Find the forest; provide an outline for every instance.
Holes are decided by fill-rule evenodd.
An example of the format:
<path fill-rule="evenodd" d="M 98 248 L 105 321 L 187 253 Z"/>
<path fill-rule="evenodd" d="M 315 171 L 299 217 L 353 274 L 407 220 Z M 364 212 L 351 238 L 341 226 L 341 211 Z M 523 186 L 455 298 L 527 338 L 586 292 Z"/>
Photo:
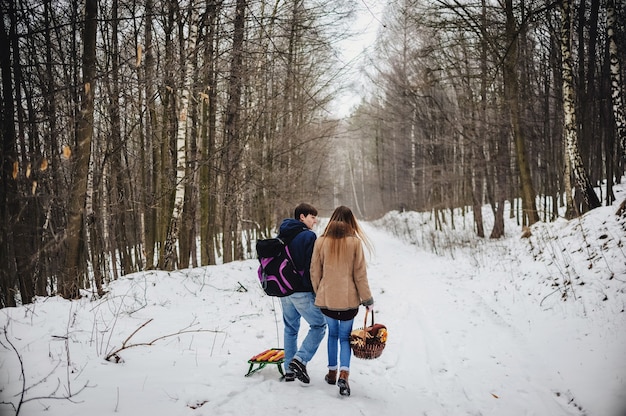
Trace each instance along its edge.
<path fill-rule="evenodd" d="M 31 303 L 36 296 L 79 297 L 84 289 L 102 296 L 108 282 L 142 269 L 174 270 L 254 257 L 253 241 L 273 235 L 277 225 L 300 202 L 309 202 L 327 216 L 338 204 L 350 205 L 361 220 L 375 219 L 393 210 L 430 212 L 434 224 L 451 221 L 451 210 L 463 210 L 479 238 L 499 238 L 539 222 L 554 221 L 563 206 L 569 219 L 615 201 L 612 186 L 623 178 L 626 149 L 625 74 L 626 56 L 626 4 L 617 0 L 388 0 L 378 15 L 368 5 L 373 0 L 5 0 L 0 5 L 1 142 L 0 243 L 0 308 Z M 354 35 L 354 22 L 363 11 L 379 22 L 377 37 L 358 61 L 359 85 L 339 52 L 340 42 Z M 334 102 L 351 87 L 363 95 L 346 116 L 337 116 Z M 492 229 L 486 229 L 480 209 L 489 204 L 496 218 Z M 517 218 L 518 230 L 504 230 L 504 217 Z"/>

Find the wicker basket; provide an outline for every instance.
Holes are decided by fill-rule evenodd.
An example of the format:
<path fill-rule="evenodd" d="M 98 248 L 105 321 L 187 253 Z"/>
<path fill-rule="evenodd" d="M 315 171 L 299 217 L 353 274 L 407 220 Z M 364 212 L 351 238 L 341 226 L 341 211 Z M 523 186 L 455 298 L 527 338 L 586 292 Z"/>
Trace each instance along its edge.
<path fill-rule="evenodd" d="M 371 321 L 371 325 L 367 327 L 367 322 L 368 310 L 366 310 L 363 328 L 360 328 L 352 331 L 350 337 L 350 344 L 355 357 L 363 359 L 374 359 L 380 357 L 386 345 L 387 335 L 387 330 L 385 326 L 381 324 L 374 324 L 374 313 L 372 310 Z"/>

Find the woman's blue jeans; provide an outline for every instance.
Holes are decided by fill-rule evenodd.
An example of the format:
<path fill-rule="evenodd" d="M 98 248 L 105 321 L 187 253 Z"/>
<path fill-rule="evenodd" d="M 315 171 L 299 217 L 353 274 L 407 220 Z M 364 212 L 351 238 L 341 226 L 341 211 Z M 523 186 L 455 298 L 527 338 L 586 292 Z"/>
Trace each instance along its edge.
<path fill-rule="evenodd" d="M 328 338 L 327 342 L 328 356 L 328 368 L 335 371 L 338 367 L 337 359 L 339 354 L 339 370 L 349 371 L 351 355 L 351 350 L 349 337 L 353 327 L 353 319 L 348 321 L 342 321 L 325 316 L 328 327 Z"/>
<path fill-rule="evenodd" d="M 288 366 L 292 359 L 296 358 L 305 365 L 309 362 L 317 350 L 324 337 L 326 329 L 326 323 L 324 317 L 319 308 L 314 305 L 315 299 L 315 295 L 311 292 L 296 292 L 291 295 L 280 298 L 283 312 L 284 332 L 284 348 L 285 352 L 284 365 L 286 372 L 290 372 Z M 299 349 L 297 346 L 298 335 L 300 327 L 301 317 L 305 319 L 309 325 L 309 330 Z"/>

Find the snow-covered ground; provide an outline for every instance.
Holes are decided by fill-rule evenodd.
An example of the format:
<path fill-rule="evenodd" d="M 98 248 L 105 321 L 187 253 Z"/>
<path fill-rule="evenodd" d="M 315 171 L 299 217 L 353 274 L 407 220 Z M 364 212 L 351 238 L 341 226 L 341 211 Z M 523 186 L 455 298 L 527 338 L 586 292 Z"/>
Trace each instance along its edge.
<path fill-rule="evenodd" d="M 376 247 L 368 268 L 376 305 L 375 320 L 389 327 L 388 343 L 381 357 L 373 361 L 353 358 L 350 379 L 352 397 L 339 397 L 338 388 L 325 383 L 326 361 L 325 339 L 308 367 L 311 385 L 281 382 L 276 367 L 270 365 L 246 378 L 250 357 L 270 347 L 283 347 L 280 302 L 263 294 L 256 277 L 256 259 L 174 272 L 149 271 L 128 275 L 111 284 L 105 298 L 67 301 L 57 297 L 37 300 L 34 304 L 0 310 L 0 414 L 63 416 L 80 415 L 317 415 L 522 415 L 555 416 L 561 415 L 626 416 L 626 219 L 615 216 L 616 206 L 596 209 L 580 219 L 535 225 L 531 239 L 520 239 L 520 226 L 507 222 L 507 238 L 493 241 L 476 239 L 470 231 L 461 231 L 462 218 L 455 219 L 456 229 L 433 230 L 422 213 L 395 213 L 363 226 Z M 355 327 L 363 325 L 363 309 L 356 319 Z M 616 195 L 621 202 L 626 196 L 621 187 Z"/>

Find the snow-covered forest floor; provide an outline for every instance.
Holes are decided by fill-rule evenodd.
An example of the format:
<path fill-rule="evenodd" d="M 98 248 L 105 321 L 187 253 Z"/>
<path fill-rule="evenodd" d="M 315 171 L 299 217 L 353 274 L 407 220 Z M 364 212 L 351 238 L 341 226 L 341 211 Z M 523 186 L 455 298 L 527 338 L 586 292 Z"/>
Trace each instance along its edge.
<path fill-rule="evenodd" d="M 472 233 L 470 217 L 456 217 L 454 230 L 449 219 L 441 231 L 434 230 L 428 214 L 394 212 L 363 226 L 376 247 L 367 267 L 376 305 L 376 321 L 387 325 L 390 339 L 381 357 L 375 360 L 352 359 L 351 376 L 352 397 L 339 397 L 337 387 L 325 384 L 326 360 L 325 339 L 308 367 L 311 385 L 281 382 L 276 366 L 270 365 L 246 378 L 249 357 L 271 347 L 283 347 L 280 302 L 263 294 L 256 277 L 256 259 L 172 272 L 148 271 L 125 276 L 109 285 L 107 296 L 96 300 L 87 291 L 83 299 L 71 302 L 57 297 L 37 299 L 33 304 L 0 310 L 0 415 L 137 415 L 343 415 L 561 415 L 626 416 L 626 247 L 626 218 L 615 216 L 616 206 L 596 209 L 579 219 L 534 225 L 531 238 L 520 239 L 520 228 L 512 218 L 506 224 L 507 237 L 499 240 L 479 239 Z M 626 197 L 623 185 L 616 192 L 618 203 Z M 355 320 L 355 328 L 363 324 L 363 310 Z M 486 225 L 490 228 L 490 210 L 485 209 Z"/>

